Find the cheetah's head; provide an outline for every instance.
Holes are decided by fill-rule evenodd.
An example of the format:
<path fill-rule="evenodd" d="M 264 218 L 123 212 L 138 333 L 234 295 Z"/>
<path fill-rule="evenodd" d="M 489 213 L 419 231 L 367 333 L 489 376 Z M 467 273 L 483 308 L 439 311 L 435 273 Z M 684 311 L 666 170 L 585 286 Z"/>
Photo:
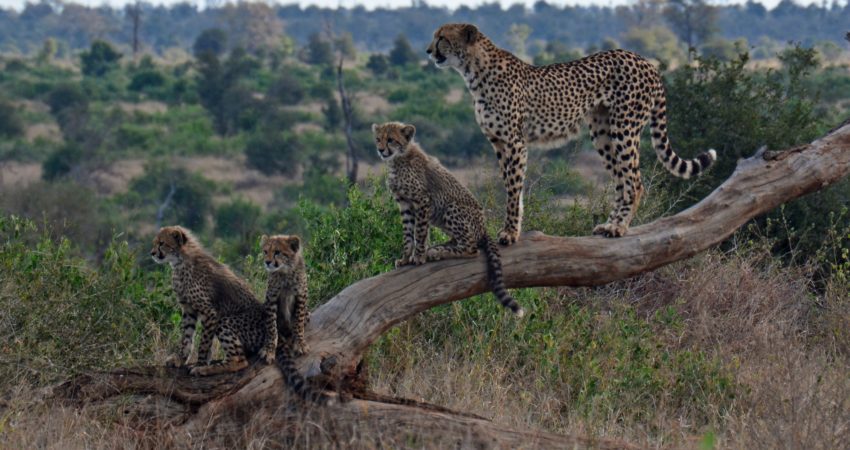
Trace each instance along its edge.
<path fill-rule="evenodd" d="M 483 36 L 479 31 L 476 26 L 469 24 L 444 24 L 435 31 L 433 38 L 426 51 L 437 67 L 444 68 L 451 67 L 456 68 L 460 68 L 466 60 L 472 46 L 478 42 Z"/>
<path fill-rule="evenodd" d="M 400 155 L 404 154 L 415 135 L 415 128 L 413 125 L 396 122 L 389 122 L 381 124 L 372 124 L 372 130 L 374 135 L 376 147 L 380 157 L 384 160 L 390 160 Z"/>
<path fill-rule="evenodd" d="M 283 270 L 292 271 L 294 267 L 301 248 L 300 238 L 295 235 L 278 235 L 270 236 L 263 235 L 261 239 L 261 246 L 263 253 L 265 269 L 269 272 L 275 272 Z"/>
<path fill-rule="evenodd" d="M 159 264 L 169 263 L 173 265 L 179 263 L 182 259 L 181 249 L 189 242 L 191 235 L 189 231 L 179 226 L 167 226 L 160 229 L 153 241 L 153 246 L 150 253 L 154 261 Z"/>

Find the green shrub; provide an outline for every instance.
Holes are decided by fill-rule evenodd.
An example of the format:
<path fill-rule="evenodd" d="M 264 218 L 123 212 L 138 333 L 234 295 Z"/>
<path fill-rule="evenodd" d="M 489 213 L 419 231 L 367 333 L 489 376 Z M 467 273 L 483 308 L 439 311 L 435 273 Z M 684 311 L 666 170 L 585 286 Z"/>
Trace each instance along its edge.
<path fill-rule="evenodd" d="M 68 143 L 57 149 L 52 153 L 48 157 L 42 164 L 42 179 L 49 181 L 56 180 L 68 174 L 83 162 L 86 156 L 86 152 L 77 143 Z"/>
<path fill-rule="evenodd" d="M 17 109 L 11 102 L 1 99 L 0 100 L 0 138 L 15 138 L 21 136 L 24 132 L 24 125 L 18 114 Z"/>
<path fill-rule="evenodd" d="M 176 336 L 176 327 L 169 322 L 175 310 L 173 300 L 168 297 L 166 272 L 142 272 L 137 268 L 135 256 L 124 242 L 115 242 L 107 248 L 102 265 L 94 269 L 90 268 L 85 260 L 75 256 L 74 246 L 69 240 L 50 236 L 47 231 L 36 227 L 34 222 L 10 216 L 0 216 L 0 308 L 3 312 L 0 322 L 0 339 L 4 343 L 0 350 L 0 391 L 5 392 L 25 380 L 39 385 L 63 379 L 80 371 L 132 365 L 147 361 L 161 341 L 156 335 Z"/>
<path fill-rule="evenodd" d="M 216 208 L 215 217 L 215 227 L 217 235 L 224 237 L 236 237 L 249 235 L 258 231 L 259 220 L 262 213 L 260 207 L 249 201 L 238 198 L 230 202 L 222 205 Z"/>
<path fill-rule="evenodd" d="M 162 73 L 155 69 L 147 69 L 134 74 L 128 88 L 129 90 L 139 92 L 147 90 L 151 88 L 157 88 L 166 84 L 166 78 Z"/>
<path fill-rule="evenodd" d="M 82 52 L 80 56 L 83 74 L 89 76 L 101 77 L 118 67 L 118 62 L 121 58 L 122 54 L 118 52 L 107 42 L 100 40 L 95 40 L 88 51 Z"/>
<path fill-rule="evenodd" d="M 216 184 L 197 173 L 191 173 L 182 168 L 171 167 L 162 162 L 153 162 L 146 165 L 144 174 L 130 182 L 130 191 L 133 195 L 127 197 L 128 206 L 141 206 L 148 205 L 162 211 L 162 225 L 181 225 L 199 233 L 205 229 L 208 216 L 213 212 L 212 197 L 216 189 Z M 151 223 L 156 217 L 157 212 L 152 212 L 150 217 Z"/>

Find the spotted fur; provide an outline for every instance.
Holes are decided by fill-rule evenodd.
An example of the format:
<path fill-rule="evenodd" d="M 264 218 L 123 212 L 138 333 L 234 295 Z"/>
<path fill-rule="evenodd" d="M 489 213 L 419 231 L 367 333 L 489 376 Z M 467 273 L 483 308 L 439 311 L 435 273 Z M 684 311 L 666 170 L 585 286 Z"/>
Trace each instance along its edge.
<path fill-rule="evenodd" d="M 277 337 L 277 331 L 271 327 L 275 321 L 268 319 L 274 315 L 273 305 L 264 305 L 258 302 L 246 282 L 237 276 L 225 265 L 219 262 L 205 251 L 194 236 L 187 230 L 178 226 L 169 226 L 161 229 L 153 240 L 152 257 L 159 264 L 169 263 L 172 268 L 172 286 L 182 311 L 182 336 L 180 354 L 172 357 L 169 362 L 176 365 L 189 365 L 197 322 L 203 323 L 203 332 L 199 346 L 197 363 L 191 370 L 192 375 L 208 375 L 217 373 L 237 371 L 248 366 L 248 358 L 258 355 L 268 363 L 274 362 Z M 225 360 L 210 362 L 212 339 L 218 339 L 225 354 Z"/>
<path fill-rule="evenodd" d="M 264 235 L 261 239 L 261 245 L 264 261 L 264 266 L 268 273 L 268 282 L 266 294 L 266 304 L 272 305 L 276 312 L 277 348 L 276 360 L 287 385 L 304 399 L 320 402 L 330 403 L 331 399 L 319 391 L 311 388 L 297 369 L 294 362 L 295 358 L 307 353 L 309 349 L 305 341 L 304 329 L 308 319 L 307 298 L 308 289 L 306 268 L 301 249 L 301 242 L 298 236 L 277 235 L 269 237 Z"/>
<path fill-rule="evenodd" d="M 615 50 L 599 53 L 571 62 L 540 66 L 527 64 L 509 52 L 497 47 L 472 24 L 446 24 L 437 29 L 426 51 L 438 67 L 452 67 L 462 75 L 473 98 L 476 121 L 494 148 L 507 192 L 505 225 L 499 235 L 501 244 L 509 245 L 517 241 L 521 230 L 523 209 L 522 198 L 528 147 L 557 147 L 576 134 L 584 123 L 588 123 L 594 145 L 616 182 L 615 205 L 606 223 L 596 226 L 592 232 L 611 237 L 624 236 L 634 216 L 644 190 L 640 177 L 638 148 L 642 129 L 649 123 L 652 143 L 657 155 L 669 172 L 683 178 L 701 174 L 716 158 L 716 151 L 710 150 L 691 160 L 682 159 L 673 152 L 667 134 L 666 99 L 661 77 L 651 63 L 638 55 L 624 50 Z"/>
<path fill-rule="evenodd" d="M 389 169 L 388 185 L 400 207 L 404 232 L 404 254 L 396 263 L 397 267 L 409 264 L 419 265 L 427 261 L 455 258 L 476 257 L 479 248 L 484 250 L 487 261 L 489 280 L 494 293 L 502 305 L 521 317 L 524 311 L 507 292 L 503 281 L 501 261 L 497 245 L 486 233 L 483 210 L 470 191 L 434 158 L 427 155 L 414 140 L 415 126 L 407 124 L 391 122 L 372 126 L 376 147 L 381 158 L 386 161 Z M 430 225 L 438 227 L 451 237 L 451 241 L 425 249 Z"/>

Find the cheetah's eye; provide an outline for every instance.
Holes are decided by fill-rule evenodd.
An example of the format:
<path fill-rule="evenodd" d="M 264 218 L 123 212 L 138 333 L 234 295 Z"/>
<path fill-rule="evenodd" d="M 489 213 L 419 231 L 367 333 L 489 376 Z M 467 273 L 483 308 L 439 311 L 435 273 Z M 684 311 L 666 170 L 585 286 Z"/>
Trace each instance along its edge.
<path fill-rule="evenodd" d="M 279 256 L 281 252 L 279 250 L 275 250 L 274 255 L 275 256 Z"/>
<path fill-rule="evenodd" d="M 399 143 L 395 140 L 391 138 L 389 139 L 388 140 L 388 144 L 395 145 Z"/>

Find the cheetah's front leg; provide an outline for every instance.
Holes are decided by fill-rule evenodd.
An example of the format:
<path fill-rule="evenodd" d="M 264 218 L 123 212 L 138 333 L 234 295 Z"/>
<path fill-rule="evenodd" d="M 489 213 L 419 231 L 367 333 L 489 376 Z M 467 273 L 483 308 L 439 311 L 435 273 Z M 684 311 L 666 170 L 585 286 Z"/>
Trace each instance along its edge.
<path fill-rule="evenodd" d="M 395 267 L 397 268 L 409 264 L 414 251 L 414 215 L 411 209 L 411 204 L 400 197 L 396 197 L 396 200 L 399 206 L 401 215 L 403 228 L 404 252 L 402 258 L 395 261 Z"/>
<path fill-rule="evenodd" d="M 518 241 L 522 229 L 523 209 L 523 188 L 527 162 L 527 150 L 523 142 L 518 139 L 512 143 L 507 143 L 497 140 L 491 140 L 497 154 L 506 191 L 506 216 L 504 226 L 498 235 L 500 244 L 505 245 L 512 245 Z"/>
<path fill-rule="evenodd" d="M 414 213 L 415 222 L 414 227 L 414 237 L 415 245 L 413 253 L 411 257 L 410 262 L 415 265 L 420 265 L 426 262 L 426 246 L 430 224 L 429 219 L 431 211 L 430 206 L 427 202 L 420 202 L 416 207 Z"/>
<path fill-rule="evenodd" d="M 194 312 L 187 307 L 185 305 L 182 309 L 181 327 L 182 331 L 181 345 L 179 353 L 170 356 L 166 361 L 166 365 L 170 367 L 179 367 L 187 364 L 192 352 L 193 340 L 196 329 L 197 319 Z"/>

